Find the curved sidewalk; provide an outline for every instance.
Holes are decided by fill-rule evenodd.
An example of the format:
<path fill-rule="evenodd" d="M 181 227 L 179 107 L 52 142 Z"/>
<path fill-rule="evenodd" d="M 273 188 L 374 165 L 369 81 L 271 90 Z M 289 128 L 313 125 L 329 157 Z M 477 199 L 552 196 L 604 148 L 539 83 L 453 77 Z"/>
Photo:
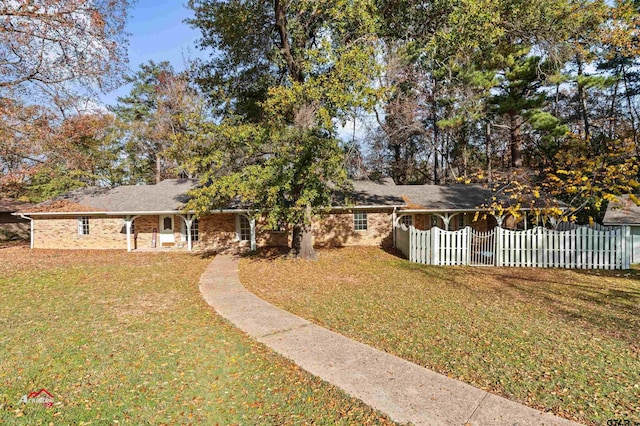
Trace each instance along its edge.
<path fill-rule="evenodd" d="M 349 394 L 360 399 L 372 407 L 390 416 L 394 421 L 419 425 L 578 425 L 573 422 L 533 409 L 486 392 L 345 337 L 321 327 L 272 305 L 247 291 L 239 282 L 237 258 L 227 255 L 217 255 L 200 278 L 200 290 L 205 300 L 220 314 L 251 336 L 294 362 L 307 371 L 339 387 Z"/>

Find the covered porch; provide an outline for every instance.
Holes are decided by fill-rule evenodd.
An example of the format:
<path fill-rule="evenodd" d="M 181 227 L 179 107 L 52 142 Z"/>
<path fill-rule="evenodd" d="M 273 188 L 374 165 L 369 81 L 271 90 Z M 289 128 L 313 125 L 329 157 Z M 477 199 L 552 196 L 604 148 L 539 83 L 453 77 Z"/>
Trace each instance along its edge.
<path fill-rule="evenodd" d="M 193 213 L 171 212 L 138 212 L 124 215 L 124 221 L 123 232 L 125 236 L 127 251 L 155 251 L 181 249 L 191 252 L 197 245 L 218 248 L 236 246 L 244 246 L 252 250 L 256 250 L 256 226 L 255 219 L 251 218 L 247 212 L 225 212 L 215 213 L 199 218 Z"/>
<path fill-rule="evenodd" d="M 404 209 L 394 212 L 394 225 L 398 227 L 401 223 L 407 226 L 413 225 L 417 230 L 428 230 L 435 227 L 448 231 L 455 231 L 463 229 L 468 226 L 477 231 L 484 232 L 490 231 L 497 227 L 514 230 L 527 230 L 539 226 L 549 225 L 554 229 L 558 223 L 554 218 L 546 218 L 527 209 L 522 209 L 520 217 L 515 217 L 510 214 L 499 215 L 485 209 L 446 210 Z"/>

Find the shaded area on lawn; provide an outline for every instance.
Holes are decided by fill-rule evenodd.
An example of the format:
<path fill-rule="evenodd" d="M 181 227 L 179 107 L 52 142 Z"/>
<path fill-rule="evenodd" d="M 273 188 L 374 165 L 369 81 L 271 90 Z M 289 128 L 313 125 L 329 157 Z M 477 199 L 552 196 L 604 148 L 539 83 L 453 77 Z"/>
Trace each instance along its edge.
<path fill-rule="evenodd" d="M 0 251 L 0 390 L 0 423 L 37 424 L 115 423 L 144 424 L 240 424 L 357 423 L 378 424 L 391 422 L 357 400 L 301 370 L 291 363 L 250 339 L 215 314 L 201 298 L 197 287 L 198 279 L 210 260 L 187 254 L 165 253 L 127 253 L 120 251 L 51 251 L 17 248 Z M 55 396 L 54 408 L 46 409 L 36 404 L 19 404 L 20 396 L 44 387 Z"/>
<path fill-rule="evenodd" d="M 620 272 L 458 267 L 437 267 L 414 264 L 374 248 L 346 248 L 321 251 L 319 262 L 294 261 L 271 255 L 266 259 L 256 256 L 243 259 L 240 265 L 241 281 L 254 293 L 292 312 L 356 339 L 458 379 L 528 405 L 591 424 L 600 424 L 614 418 L 639 420 L 640 378 L 640 306 L 638 298 L 640 283 L 637 271 Z"/>

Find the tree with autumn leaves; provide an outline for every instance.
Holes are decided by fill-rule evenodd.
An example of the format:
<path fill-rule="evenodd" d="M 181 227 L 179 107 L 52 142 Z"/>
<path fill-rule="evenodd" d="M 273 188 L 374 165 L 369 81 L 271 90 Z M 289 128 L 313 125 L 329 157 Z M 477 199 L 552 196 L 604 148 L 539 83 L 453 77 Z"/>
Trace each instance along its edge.
<path fill-rule="evenodd" d="M 87 185 L 114 178 L 111 168 L 108 129 L 113 119 L 109 116 L 91 107 L 96 90 L 108 90 L 117 86 L 126 66 L 126 40 L 124 30 L 129 0 L 98 1 L 51 0 L 3 2 L 0 6 L 0 170 L 0 187 L 6 195 L 27 197 L 35 200 L 42 199 L 81 185 Z"/>

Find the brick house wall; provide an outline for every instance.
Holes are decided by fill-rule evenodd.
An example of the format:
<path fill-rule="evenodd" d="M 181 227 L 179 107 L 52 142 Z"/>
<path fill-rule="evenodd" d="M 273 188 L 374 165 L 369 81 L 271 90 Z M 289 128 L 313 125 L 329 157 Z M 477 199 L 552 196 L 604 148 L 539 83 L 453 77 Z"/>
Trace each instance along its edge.
<path fill-rule="evenodd" d="M 217 213 L 201 217 L 198 222 L 198 241 L 193 241 L 193 247 L 208 248 L 216 250 L 227 248 L 246 248 L 250 247 L 250 242 L 237 240 L 237 213 Z M 153 230 L 160 230 L 160 216 L 140 216 L 134 220 L 136 243 L 135 247 L 148 248 L 152 247 Z M 264 230 L 258 222 L 256 226 L 256 242 L 259 247 L 274 246 L 287 246 L 289 239 L 288 232 L 277 232 Z M 185 221 L 178 215 L 173 215 L 175 245 L 187 247 L 186 226 L 182 225 Z M 159 239 L 155 245 L 159 248 Z M 183 229 L 186 235 L 181 234 Z"/>
<path fill-rule="evenodd" d="M 228 213 L 220 213 L 203 217 L 199 219 L 199 239 L 198 246 L 216 249 L 239 247 L 240 245 L 247 246 L 247 244 L 241 244 L 236 239 L 236 214 Z"/>
<path fill-rule="evenodd" d="M 314 245 L 318 247 L 334 247 L 364 245 L 389 247 L 393 245 L 392 224 L 392 210 L 367 210 L 367 230 L 358 231 L 354 230 L 354 213 L 349 211 L 338 212 L 322 215 L 314 221 Z"/>
<path fill-rule="evenodd" d="M 89 218 L 89 235 L 78 235 L 78 217 L 38 216 L 34 221 L 34 248 L 77 249 L 127 249 L 126 232 L 123 216 L 93 216 Z M 354 212 L 346 211 L 322 215 L 314 220 L 314 244 L 319 247 L 336 246 L 368 245 L 388 247 L 392 245 L 392 210 L 367 210 L 367 230 L 354 231 Z M 250 242 L 237 240 L 237 213 L 215 213 L 199 219 L 199 241 L 193 243 L 194 248 L 208 248 L 218 250 L 228 248 L 249 248 Z M 134 232 L 131 239 L 133 248 L 151 248 L 155 228 L 156 236 L 156 247 L 161 247 L 158 232 L 160 228 L 160 215 L 138 216 L 134 221 Z M 275 246 L 287 247 L 290 243 L 291 229 L 282 232 L 266 230 L 259 220 L 256 226 L 256 242 L 258 247 Z M 186 246 L 186 242 L 181 233 L 181 224 L 184 220 L 178 215 L 173 215 L 175 246 Z"/>
<path fill-rule="evenodd" d="M 89 235 L 78 235 L 78 217 L 44 217 L 34 219 L 34 248 L 55 249 L 126 249 L 126 235 L 124 227 L 124 221 L 122 217 L 89 217 Z"/>

